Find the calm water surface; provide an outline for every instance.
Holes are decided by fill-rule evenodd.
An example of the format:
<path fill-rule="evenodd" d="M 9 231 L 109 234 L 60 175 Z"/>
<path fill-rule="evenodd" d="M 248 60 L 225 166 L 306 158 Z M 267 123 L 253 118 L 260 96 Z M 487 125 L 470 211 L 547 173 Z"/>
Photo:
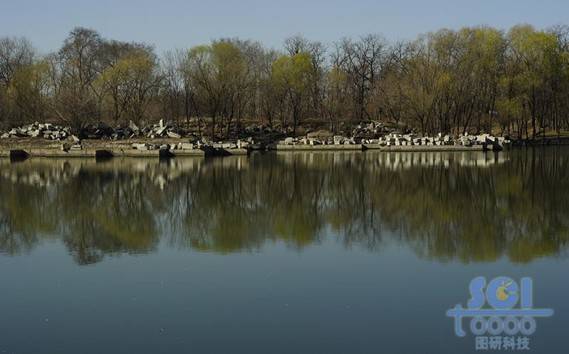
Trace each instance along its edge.
<path fill-rule="evenodd" d="M 555 317 L 538 320 L 537 332 L 530 341 L 535 353 L 567 353 L 569 282 L 569 148 L 544 150 L 519 150 L 503 153 L 295 153 L 258 155 L 217 159 L 178 159 L 167 161 L 139 159 L 115 159 L 107 161 L 35 159 L 14 163 L 0 159 L 0 353 L 449 353 L 474 352 L 474 338 L 455 338 L 451 319 L 444 316 L 447 309 L 468 300 L 468 284 L 474 276 L 533 276 L 535 306 L 554 308 Z"/>

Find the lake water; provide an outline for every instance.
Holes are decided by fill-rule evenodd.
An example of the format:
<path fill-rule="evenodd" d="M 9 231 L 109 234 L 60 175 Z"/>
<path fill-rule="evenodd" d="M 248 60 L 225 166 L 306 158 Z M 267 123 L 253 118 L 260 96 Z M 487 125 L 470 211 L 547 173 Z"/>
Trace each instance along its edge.
<path fill-rule="evenodd" d="M 457 304 L 467 305 L 469 280 L 478 276 L 534 277 L 534 306 L 555 309 L 555 316 L 537 320 L 537 331 L 531 338 L 532 353 L 567 353 L 569 282 L 569 149 L 549 148 L 493 153 L 284 153 L 210 159 L 175 159 L 164 161 L 145 159 L 82 160 L 33 159 L 15 163 L 0 159 L 0 353 L 447 353 L 476 352 L 473 335 L 457 338 L 446 311 Z"/>

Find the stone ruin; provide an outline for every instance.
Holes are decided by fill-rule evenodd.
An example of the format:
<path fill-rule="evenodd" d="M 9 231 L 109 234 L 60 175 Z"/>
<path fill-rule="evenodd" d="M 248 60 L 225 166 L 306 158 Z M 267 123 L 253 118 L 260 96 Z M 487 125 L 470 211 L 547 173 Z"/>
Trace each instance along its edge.
<path fill-rule="evenodd" d="M 114 128 L 104 123 L 90 124 L 83 125 L 81 128 L 73 130 L 71 127 L 66 127 L 49 123 L 35 123 L 13 128 L 6 132 L 0 135 L 1 139 L 18 138 L 43 138 L 49 140 L 64 140 L 71 136 L 75 136 L 81 139 L 102 139 L 117 140 L 146 137 L 149 138 L 167 138 L 180 139 L 184 135 L 182 131 L 173 125 L 169 124 L 165 124 L 161 119 L 159 123 L 140 128 L 136 124 L 131 121 L 127 126 Z"/>
<path fill-rule="evenodd" d="M 0 135 L 0 138 L 4 139 L 11 138 L 43 138 L 49 140 L 63 140 L 72 135 L 70 127 L 65 127 L 48 123 L 36 123 L 25 125 L 20 127 L 14 128 Z"/>
<path fill-rule="evenodd" d="M 457 145 L 464 146 L 473 146 L 477 145 L 494 146 L 501 148 L 510 143 L 505 137 L 495 137 L 489 134 L 471 135 L 465 134 L 456 138 L 450 135 L 444 135 L 441 133 L 433 137 L 424 136 L 420 137 L 414 134 L 401 134 L 391 133 L 378 139 L 366 139 L 362 140 L 362 144 L 376 144 L 382 146 L 453 146 Z"/>
<path fill-rule="evenodd" d="M 336 135 L 329 133 L 324 134 L 324 131 L 310 133 L 303 137 L 294 138 L 290 137 L 280 141 L 279 144 L 286 145 L 346 145 L 362 143 L 367 145 L 392 146 L 456 146 L 454 145 L 469 146 L 482 145 L 503 148 L 511 142 L 503 137 L 495 137 L 489 134 L 471 135 L 465 134 L 456 138 L 450 135 L 444 135 L 441 133 L 433 137 L 427 136 L 418 136 L 414 134 L 406 134 L 392 133 L 376 138 L 359 139 L 353 136 L 347 137 Z"/>

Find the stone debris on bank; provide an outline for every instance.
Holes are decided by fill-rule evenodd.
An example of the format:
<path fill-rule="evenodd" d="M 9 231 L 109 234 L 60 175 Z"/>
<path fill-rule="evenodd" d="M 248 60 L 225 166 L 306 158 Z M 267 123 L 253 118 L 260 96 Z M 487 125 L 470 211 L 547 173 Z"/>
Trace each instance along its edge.
<path fill-rule="evenodd" d="M 166 124 L 161 119 L 159 123 L 140 128 L 136 124 L 131 121 L 127 126 L 114 128 L 104 123 L 92 124 L 85 125 L 78 129 L 74 129 L 49 123 L 35 123 L 13 128 L 6 132 L 0 134 L 0 138 L 4 139 L 13 138 L 43 138 L 49 140 L 63 140 L 73 135 L 82 139 L 104 139 L 117 140 L 137 138 L 170 138 L 177 139 L 182 138 L 183 132 L 172 124 Z"/>
<path fill-rule="evenodd" d="M 0 135 L 5 142 L 0 145 L 0 156 L 40 156 L 44 157 L 57 156 L 156 156 L 164 157 L 175 156 L 204 156 L 242 155 L 248 153 L 255 143 L 252 137 L 231 142 L 215 142 L 209 141 L 205 138 L 199 138 L 192 134 L 182 134 L 172 126 L 161 122 L 141 129 L 132 122 L 126 127 L 113 129 L 104 124 L 85 126 L 78 131 L 70 128 L 47 123 L 45 124 L 36 123 L 14 128 Z M 13 138 L 14 142 L 9 141 Z"/>
<path fill-rule="evenodd" d="M 399 133 L 396 128 L 389 127 L 380 122 L 374 122 L 357 125 L 351 132 L 351 136 L 338 135 L 326 130 L 317 130 L 300 137 L 285 137 L 271 129 L 251 126 L 246 129 L 252 136 L 227 142 L 221 141 L 208 141 L 178 127 L 161 120 L 157 123 L 141 128 L 131 121 L 127 126 L 113 128 L 104 123 L 85 125 L 78 129 L 47 123 L 35 123 L 13 128 L 0 135 L 1 139 L 18 138 L 36 138 L 59 142 L 63 151 L 83 150 L 83 139 L 107 141 L 126 140 L 129 149 L 140 151 L 174 151 L 209 150 L 215 152 L 230 151 L 234 153 L 240 153 L 252 150 L 276 149 L 289 150 L 307 149 L 344 150 L 373 149 L 396 150 L 442 150 L 446 147 L 450 150 L 472 147 L 493 150 L 500 150 L 512 143 L 506 138 L 493 136 L 489 134 L 471 135 L 467 134 L 456 136 L 439 134 L 435 136 L 421 136 L 412 133 L 404 134 Z M 129 143 L 128 138 L 134 141 Z M 145 139 L 158 139 L 156 141 Z"/>
<path fill-rule="evenodd" d="M 65 127 L 49 123 L 45 123 L 41 124 L 36 122 L 36 123 L 25 125 L 21 127 L 13 128 L 7 132 L 0 135 L 0 138 L 4 139 L 11 138 L 21 138 L 25 137 L 36 138 L 43 138 L 49 140 L 62 140 L 66 138 L 71 135 L 71 127 Z"/>
<path fill-rule="evenodd" d="M 333 136 L 329 138 L 314 137 L 309 134 L 305 137 L 296 138 L 290 137 L 286 138 L 278 144 L 289 145 L 313 145 L 311 146 L 320 145 L 356 145 L 354 138 L 348 138 L 341 136 Z"/>
<path fill-rule="evenodd" d="M 320 132 L 310 133 L 303 137 L 294 138 L 290 137 L 284 139 L 277 143 L 277 148 L 285 149 L 304 146 L 318 148 L 318 146 L 331 148 L 333 146 L 343 147 L 346 145 L 362 145 L 364 149 L 388 149 L 392 147 L 409 147 L 409 149 L 419 150 L 422 148 L 439 147 L 443 150 L 445 146 L 452 147 L 481 147 L 492 150 L 500 150 L 512 143 L 504 137 L 495 137 L 489 134 L 471 135 L 466 134 L 458 137 L 454 137 L 450 135 L 439 134 L 433 137 L 429 136 L 418 136 L 414 134 L 406 134 L 390 133 L 377 138 L 365 138 L 347 137 L 329 134 L 319 131 Z"/>
<path fill-rule="evenodd" d="M 231 142 L 222 142 L 212 143 L 205 140 L 195 140 L 192 142 L 181 142 L 173 144 L 164 144 L 142 143 L 133 143 L 132 148 L 136 150 L 146 151 L 155 150 L 185 150 L 208 149 L 208 148 L 229 150 L 238 149 L 248 149 L 253 142 L 254 141 L 250 138 L 246 140 L 239 140 L 235 143 Z"/>
<path fill-rule="evenodd" d="M 495 137 L 489 134 L 471 135 L 465 134 L 456 138 L 450 135 L 444 135 L 440 133 L 434 137 L 424 136 L 420 137 L 414 134 L 399 134 L 391 133 L 385 136 L 375 139 L 363 139 L 361 143 L 369 145 L 376 145 L 384 147 L 393 146 L 459 146 L 470 147 L 480 145 L 503 148 L 511 142 L 503 137 Z"/>

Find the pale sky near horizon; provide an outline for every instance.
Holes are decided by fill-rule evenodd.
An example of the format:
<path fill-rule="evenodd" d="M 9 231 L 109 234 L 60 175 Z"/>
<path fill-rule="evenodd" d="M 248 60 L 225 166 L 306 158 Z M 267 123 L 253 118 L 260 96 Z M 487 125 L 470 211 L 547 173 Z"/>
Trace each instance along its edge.
<path fill-rule="evenodd" d="M 223 37 L 237 37 L 257 40 L 270 47 L 280 48 L 285 38 L 298 33 L 310 39 L 330 43 L 345 37 L 355 37 L 370 33 L 378 33 L 393 41 L 414 38 L 418 35 L 443 28 L 459 28 L 464 26 L 487 25 L 504 29 L 520 23 L 529 23 L 540 29 L 560 24 L 569 24 L 569 0 L 561 0 L 429 0 L 295 0 L 273 1 L 249 0 L 212 0 L 208 1 L 178 0 L 0 0 L 0 36 L 23 36 L 28 38 L 40 52 L 45 53 L 57 49 L 72 28 L 79 26 L 95 29 L 105 37 L 119 40 L 144 42 L 155 46 L 158 53 L 175 48 L 185 48 Z"/>

